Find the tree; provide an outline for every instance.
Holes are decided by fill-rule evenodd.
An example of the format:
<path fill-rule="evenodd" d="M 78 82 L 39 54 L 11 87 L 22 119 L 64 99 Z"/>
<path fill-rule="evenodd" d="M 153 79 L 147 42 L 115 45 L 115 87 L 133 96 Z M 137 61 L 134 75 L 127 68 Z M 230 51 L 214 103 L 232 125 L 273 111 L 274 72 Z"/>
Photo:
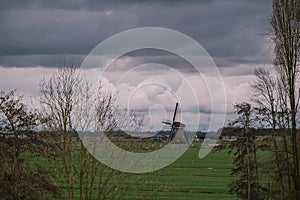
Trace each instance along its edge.
<path fill-rule="evenodd" d="M 289 119 L 286 103 L 287 96 L 286 92 L 286 87 L 278 73 L 272 74 L 268 71 L 262 68 L 258 68 L 255 71 L 256 80 L 251 85 L 253 93 L 252 101 L 256 104 L 258 113 L 261 116 L 260 121 L 262 128 L 272 128 L 272 139 L 273 145 L 271 149 L 273 153 L 273 160 L 276 164 L 276 168 L 273 167 L 273 173 L 275 174 L 276 180 L 280 186 L 280 199 L 283 199 L 291 194 L 291 187 L 290 178 L 291 176 L 289 164 L 289 151 L 287 139 L 285 136 L 285 130 L 289 128 L 289 124 L 286 119 Z M 277 187 L 273 187 L 269 189 L 272 190 L 271 194 L 273 194 L 272 198 L 275 198 Z M 278 128 L 280 131 L 280 136 L 278 133 Z M 282 144 L 281 144 L 277 141 L 282 141 Z M 287 178 L 288 184 L 285 183 Z M 281 140 L 277 139 L 281 136 Z"/>
<path fill-rule="evenodd" d="M 92 91 L 90 83 L 82 79 L 75 66 L 71 65 L 61 68 L 48 80 L 42 80 L 40 85 L 41 93 L 40 101 L 42 109 L 41 114 L 45 120 L 46 128 L 51 132 L 60 138 L 57 144 L 58 156 L 62 159 L 64 171 L 61 172 L 65 179 L 67 193 L 66 195 L 67 199 L 74 199 L 75 188 L 79 188 L 79 199 L 109 199 L 122 198 L 127 193 L 134 183 L 138 181 L 140 177 L 132 178 L 126 174 L 107 167 L 93 157 L 87 150 L 81 140 L 79 143 L 73 141 L 71 135 L 74 130 L 85 132 L 90 129 L 98 131 L 100 130 L 109 136 L 112 131 L 134 124 L 133 118 L 126 115 L 115 104 L 115 99 L 111 93 L 104 90 L 100 82 L 96 88 L 96 92 Z M 124 181 L 128 181 L 132 184 L 128 184 L 124 188 L 117 186 Z"/>
<path fill-rule="evenodd" d="M 234 167 L 232 170 L 232 174 L 238 174 L 239 178 L 231 184 L 231 190 L 235 193 L 242 199 L 254 200 L 259 199 L 263 199 L 263 189 L 259 183 L 257 155 L 256 154 L 257 148 L 255 142 L 255 133 L 251 130 L 255 125 L 256 118 L 253 115 L 253 109 L 249 103 L 244 102 L 236 105 L 234 107 L 238 116 L 237 118 L 230 123 L 231 126 L 239 128 L 242 132 L 241 136 L 235 141 L 230 144 L 232 151 L 235 156 L 234 163 Z"/>
<path fill-rule="evenodd" d="M 59 152 L 62 156 L 63 165 L 64 169 L 64 176 L 67 186 L 67 195 L 68 199 L 74 199 L 74 195 L 75 177 L 73 160 L 72 151 L 72 139 L 71 134 L 74 129 L 73 125 L 74 119 L 73 120 L 75 107 L 78 102 L 81 81 L 77 73 L 76 68 L 73 64 L 69 66 L 64 66 L 63 68 L 59 68 L 58 72 L 51 77 L 48 81 L 44 80 L 40 83 L 40 90 L 41 94 L 40 98 L 40 102 L 42 109 L 41 115 L 45 120 L 47 127 L 49 131 L 55 133 L 59 137 L 59 142 L 57 143 Z"/>
<path fill-rule="evenodd" d="M 273 0 L 273 12 L 272 16 L 271 21 L 273 32 L 272 38 L 274 43 L 274 47 L 275 55 L 274 64 L 286 83 L 288 91 L 288 105 L 290 110 L 291 124 L 292 157 L 292 174 L 295 191 L 296 199 L 300 200 L 300 181 L 299 164 L 297 142 L 296 132 L 297 130 L 296 121 L 296 117 L 298 106 L 298 99 L 296 93 L 297 91 L 296 86 L 297 78 L 299 78 L 299 70 L 300 42 L 300 2 L 297 0 Z"/>
<path fill-rule="evenodd" d="M 27 110 L 26 106 L 21 102 L 22 98 L 21 96 L 15 96 L 15 90 L 7 93 L 3 92 L 0 92 L 0 130 L 1 134 L 0 143 L 0 169 L 0 191 L 1 199 L 40 199 L 41 196 L 47 196 L 53 194 L 58 195 L 58 189 L 51 180 L 50 173 L 48 172 L 49 167 L 42 166 L 33 161 L 32 157 L 38 158 L 46 154 L 47 145 L 45 145 L 43 134 L 37 132 L 35 129 L 39 121 L 36 114 Z"/>

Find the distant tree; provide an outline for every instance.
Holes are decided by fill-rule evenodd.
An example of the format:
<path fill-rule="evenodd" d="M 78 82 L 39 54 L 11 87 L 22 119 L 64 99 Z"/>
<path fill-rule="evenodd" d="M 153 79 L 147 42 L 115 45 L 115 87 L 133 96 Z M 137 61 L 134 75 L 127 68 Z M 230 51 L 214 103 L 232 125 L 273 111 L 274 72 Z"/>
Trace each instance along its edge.
<path fill-rule="evenodd" d="M 34 162 L 34 160 L 46 154 L 47 146 L 45 143 L 43 135 L 37 132 L 35 129 L 39 123 L 36 113 L 28 111 L 24 103 L 21 102 L 22 98 L 21 96 L 15 96 L 15 90 L 7 93 L 3 92 L 0 92 L 0 134 L 1 132 L 0 142 L 0 199 L 39 199 L 43 196 L 48 198 L 52 195 L 58 195 L 58 189 L 51 180 L 49 168 L 44 165 Z"/>

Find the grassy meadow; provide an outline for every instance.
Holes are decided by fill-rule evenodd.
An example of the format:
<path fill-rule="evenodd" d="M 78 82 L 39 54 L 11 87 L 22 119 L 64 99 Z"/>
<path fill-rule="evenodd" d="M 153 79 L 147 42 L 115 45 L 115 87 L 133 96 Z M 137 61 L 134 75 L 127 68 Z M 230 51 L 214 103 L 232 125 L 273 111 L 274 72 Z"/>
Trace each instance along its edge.
<path fill-rule="evenodd" d="M 129 199 L 135 198 L 136 199 L 142 199 L 146 197 L 150 199 L 225 199 L 238 199 L 229 193 L 227 185 L 230 183 L 233 178 L 230 174 L 230 170 L 232 166 L 232 161 L 233 157 L 225 150 L 221 151 L 214 151 L 204 158 L 199 160 L 198 156 L 199 148 L 190 148 L 182 157 L 168 167 L 162 169 L 152 173 L 149 173 L 144 185 L 137 186 L 136 191 L 131 191 L 127 194 Z M 151 181 L 147 182 L 147 178 Z"/>
<path fill-rule="evenodd" d="M 228 150 L 216 151 L 212 151 L 204 159 L 199 159 L 198 155 L 200 144 L 198 143 L 185 152 L 178 160 L 167 167 L 154 172 L 142 174 L 130 174 L 116 171 L 102 165 L 99 169 L 104 171 L 103 176 L 111 176 L 111 177 L 104 179 L 103 186 L 109 189 L 112 184 L 114 189 L 103 199 L 186 199 L 237 199 L 235 196 L 229 193 L 228 185 L 234 178 L 234 176 L 230 175 L 231 172 L 233 156 L 228 153 Z M 143 143 L 143 145 L 150 146 L 163 145 L 158 142 L 154 142 L 151 144 L 147 143 Z M 56 182 L 61 184 L 63 181 L 62 175 L 58 175 Z M 74 199 L 79 199 L 79 189 L 76 189 L 76 185 Z M 62 188 L 62 197 L 66 194 Z M 76 155 L 73 159 L 76 160 Z"/>

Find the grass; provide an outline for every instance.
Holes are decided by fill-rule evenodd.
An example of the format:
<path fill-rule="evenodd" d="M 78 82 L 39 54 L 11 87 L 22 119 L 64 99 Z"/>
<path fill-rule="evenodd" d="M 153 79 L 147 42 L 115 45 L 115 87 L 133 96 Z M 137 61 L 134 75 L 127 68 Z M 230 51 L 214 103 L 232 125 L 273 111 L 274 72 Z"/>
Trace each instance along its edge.
<path fill-rule="evenodd" d="M 228 150 L 217 151 L 213 151 L 206 156 L 205 158 L 201 159 L 198 158 L 198 153 L 200 147 L 198 143 L 195 147 L 188 149 L 183 156 L 169 166 L 155 172 L 139 175 L 132 174 L 127 176 L 143 176 L 142 183 L 136 183 L 132 190 L 128 191 L 127 195 L 125 199 L 192 199 L 198 200 L 201 199 L 237 199 L 236 196 L 229 193 L 228 184 L 235 178 L 230 175 L 231 172 L 233 156 L 228 153 Z"/>
<path fill-rule="evenodd" d="M 147 190 L 152 187 L 155 191 L 150 195 L 152 195 L 150 199 L 237 199 L 229 193 L 227 185 L 235 178 L 230 175 L 230 170 L 232 167 L 232 157 L 226 150 L 222 151 L 212 152 L 203 159 L 198 159 L 198 154 L 199 148 L 191 148 L 178 160 L 169 166 L 158 171 L 151 173 L 155 178 L 153 183 L 145 187 L 141 187 L 139 192 L 147 196 Z M 134 193 L 132 193 L 132 197 L 134 197 Z"/>
<path fill-rule="evenodd" d="M 235 178 L 229 174 L 231 173 L 233 155 L 228 154 L 228 150 L 216 151 L 210 152 L 205 158 L 201 159 L 198 158 L 199 144 L 187 150 L 183 156 L 169 166 L 154 172 L 143 174 L 130 174 L 121 172 L 117 172 L 107 184 L 114 184 L 119 190 L 114 191 L 124 191 L 124 188 L 128 188 L 125 194 L 121 196 L 121 199 L 186 199 L 190 200 L 195 199 L 199 200 L 204 199 L 237 199 L 235 196 L 229 193 L 228 184 Z M 75 190 L 75 199 L 79 199 L 79 191 Z M 147 146 L 160 145 L 162 144 L 156 142 L 156 144 L 144 144 Z M 63 178 L 57 181 L 57 183 L 62 183 Z M 107 171 L 112 170 L 106 167 Z M 127 186 L 133 184 L 131 188 Z"/>

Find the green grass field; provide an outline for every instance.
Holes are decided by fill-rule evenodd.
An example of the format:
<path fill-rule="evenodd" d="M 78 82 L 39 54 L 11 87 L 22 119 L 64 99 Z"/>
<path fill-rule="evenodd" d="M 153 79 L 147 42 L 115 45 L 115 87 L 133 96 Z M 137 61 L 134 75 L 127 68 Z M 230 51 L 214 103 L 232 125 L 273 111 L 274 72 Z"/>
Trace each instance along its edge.
<path fill-rule="evenodd" d="M 233 156 L 228 153 L 228 150 L 216 151 L 211 151 L 205 158 L 201 159 L 198 158 L 198 153 L 200 147 L 198 143 L 196 146 L 187 150 L 183 156 L 169 166 L 154 172 L 142 174 L 130 174 L 121 172 L 117 172 L 113 177 L 111 177 L 107 184 L 113 184 L 118 188 L 111 193 L 124 191 L 124 188 L 128 188 L 124 194 L 120 195 L 117 199 L 192 199 L 198 200 L 204 199 L 238 199 L 237 197 L 229 193 L 228 184 L 235 178 L 230 174 L 231 172 Z M 79 199 L 79 190 L 75 189 L 75 199 Z M 110 168 L 105 167 L 106 172 L 103 174 L 109 174 Z M 55 181 L 58 183 L 64 180 L 62 179 Z M 162 144 L 156 143 L 157 146 Z M 133 185 L 129 187 L 128 185 Z"/>
<path fill-rule="evenodd" d="M 219 151 L 213 151 L 204 158 L 199 160 L 198 156 L 199 148 L 190 148 L 181 158 L 169 166 L 158 171 L 146 174 L 147 175 L 131 175 L 134 176 L 143 176 L 144 180 L 142 184 L 137 183 L 133 190 L 127 192 L 126 199 L 143 199 L 147 197 L 149 199 L 205 199 L 237 199 L 235 196 L 229 193 L 228 185 L 234 177 L 230 176 L 233 156 L 229 154 L 227 150 Z"/>
<path fill-rule="evenodd" d="M 167 167 L 151 174 L 154 176 L 153 181 L 147 184 L 138 192 L 141 196 L 146 196 L 149 189 L 153 188 L 154 192 L 150 194 L 153 199 L 235 199 L 233 195 L 229 194 L 227 185 L 231 182 L 232 178 L 230 174 L 230 170 L 232 166 L 232 156 L 226 151 L 211 152 L 209 155 L 202 159 L 198 159 L 198 148 L 191 148 L 183 156 L 174 163 Z M 132 197 L 135 195 L 133 192 Z M 147 190 L 142 189 L 146 188 Z"/>

